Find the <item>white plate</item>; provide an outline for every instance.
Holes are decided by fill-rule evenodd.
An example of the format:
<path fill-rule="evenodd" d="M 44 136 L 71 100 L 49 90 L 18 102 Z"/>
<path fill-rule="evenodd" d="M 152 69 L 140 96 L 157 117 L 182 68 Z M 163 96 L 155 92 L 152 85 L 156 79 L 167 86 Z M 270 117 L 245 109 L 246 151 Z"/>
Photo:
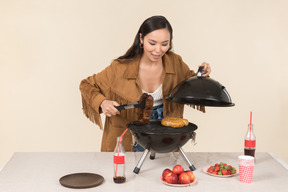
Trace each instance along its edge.
<path fill-rule="evenodd" d="M 203 168 L 203 172 L 207 174 L 212 176 L 226 178 L 227 177 L 231 177 L 237 175 L 239 173 L 238 169 L 236 169 L 236 173 L 229 175 L 216 175 L 208 172 L 207 170 L 208 170 L 210 166 L 205 167 Z"/>
<path fill-rule="evenodd" d="M 161 178 L 163 177 L 160 177 L 160 181 L 165 184 L 169 186 L 178 187 L 184 187 L 192 185 L 196 183 L 197 182 L 197 178 L 195 177 L 193 181 L 194 182 L 192 182 L 188 184 L 172 184 L 168 183 Z"/>

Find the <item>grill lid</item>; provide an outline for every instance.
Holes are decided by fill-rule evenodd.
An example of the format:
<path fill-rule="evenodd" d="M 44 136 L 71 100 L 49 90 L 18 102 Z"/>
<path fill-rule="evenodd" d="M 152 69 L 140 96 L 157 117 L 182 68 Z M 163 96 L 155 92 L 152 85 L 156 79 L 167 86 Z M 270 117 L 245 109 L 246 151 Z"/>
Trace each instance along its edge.
<path fill-rule="evenodd" d="M 170 101 L 183 104 L 203 106 L 224 107 L 228 107 L 236 105 L 232 101 L 230 96 L 224 86 L 219 83 L 219 82 L 212 79 L 208 77 L 202 77 L 202 72 L 203 68 L 202 66 L 198 68 L 197 76 L 191 77 L 177 85 L 166 99 Z"/>

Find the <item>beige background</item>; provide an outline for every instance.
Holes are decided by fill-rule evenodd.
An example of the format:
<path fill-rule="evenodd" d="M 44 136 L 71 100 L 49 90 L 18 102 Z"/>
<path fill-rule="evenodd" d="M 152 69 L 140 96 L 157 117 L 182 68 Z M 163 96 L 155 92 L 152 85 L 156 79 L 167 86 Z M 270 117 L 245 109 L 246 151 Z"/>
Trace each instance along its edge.
<path fill-rule="evenodd" d="M 185 108 L 185 118 L 198 125 L 196 146 L 189 142 L 184 146 L 184 150 L 201 152 L 210 151 L 228 152 L 232 151 L 243 152 L 243 140 L 249 121 L 249 112 L 253 110 L 253 120 L 257 142 L 257 151 L 273 152 L 288 163 L 288 155 L 286 151 L 288 132 L 287 128 L 288 96 L 287 82 L 288 24 L 288 1 L 284 0 L 184 0 L 180 1 L 164 0 L 107 0 L 103 1 L 89 0 L 0 0 L 0 80 L 1 84 L 0 105 L 0 167 L 9 159 L 14 152 L 61 151 L 65 152 L 76 151 L 99 151 L 102 132 L 83 115 L 81 108 L 81 99 L 78 87 L 81 80 L 104 69 L 115 58 L 122 54 L 129 48 L 140 25 L 148 17 L 158 14 L 166 16 L 174 28 L 174 49 L 193 70 L 203 61 L 210 63 L 213 70 L 211 76 L 226 87 L 236 105 L 230 108 L 207 108 L 207 113 L 203 114 L 188 107 Z"/>

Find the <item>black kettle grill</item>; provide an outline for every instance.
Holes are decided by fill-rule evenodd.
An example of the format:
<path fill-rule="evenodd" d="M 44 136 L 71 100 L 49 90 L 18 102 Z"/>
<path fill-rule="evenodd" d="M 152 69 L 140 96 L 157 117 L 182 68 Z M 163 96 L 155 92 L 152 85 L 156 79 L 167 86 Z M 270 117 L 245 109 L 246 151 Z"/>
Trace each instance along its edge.
<path fill-rule="evenodd" d="M 171 152 L 178 150 L 185 161 L 188 165 L 190 170 L 194 171 L 196 168 L 191 163 L 185 154 L 181 147 L 190 139 L 194 137 L 196 133 L 194 132 L 197 128 L 196 124 L 191 123 L 187 126 L 175 129 L 176 128 L 166 127 L 161 125 L 161 120 L 152 120 L 147 124 L 143 125 L 138 122 L 132 122 L 127 125 L 135 139 L 145 150 L 133 172 L 138 174 L 143 163 L 151 149 L 150 159 L 155 159 L 155 153 L 164 153 Z M 202 77 L 202 73 L 203 67 L 199 67 L 197 75 L 186 80 L 177 85 L 166 99 L 172 102 L 175 102 L 183 104 L 204 106 L 221 107 L 225 107 L 234 106 L 229 95 L 224 86 L 223 86 L 218 82 L 208 77 Z"/>
<path fill-rule="evenodd" d="M 153 119 L 147 124 L 142 125 L 141 123 L 137 122 L 128 123 L 128 127 L 136 140 L 141 146 L 145 148 L 145 150 L 133 172 L 138 174 L 142 165 L 150 150 L 151 150 L 150 159 L 155 159 L 155 153 L 163 153 L 172 152 L 178 150 L 188 165 L 190 170 L 195 170 L 195 168 L 190 162 L 181 147 L 190 139 L 197 133 L 194 132 L 197 128 L 196 124 L 190 123 L 186 126 L 179 128 L 166 127 L 161 124 L 161 120 Z"/>

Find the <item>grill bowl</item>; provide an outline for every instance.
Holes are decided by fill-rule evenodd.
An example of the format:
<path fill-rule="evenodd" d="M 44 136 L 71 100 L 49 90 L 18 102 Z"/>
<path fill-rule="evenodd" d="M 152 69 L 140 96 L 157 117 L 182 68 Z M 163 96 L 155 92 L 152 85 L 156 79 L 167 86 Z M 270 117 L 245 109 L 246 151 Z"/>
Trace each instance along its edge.
<path fill-rule="evenodd" d="M 176 128 L 168 127 L 161 125 L 161 120 L 156 120 L 152 120 L 147 124 L 143 125 L 138 122 L 133 122 L 129 123 L 127 127 L 128 127 L 137 142 L 144 148 L 148 148 L 158 153 L 163 153 L 172 152 L 178 149 L 184 145 L 188 140 L 192 138 L 195 133 L 194 132 L 197 128 L 196 124 L 190 123 L 186 126 L 180 128 Z"/>

